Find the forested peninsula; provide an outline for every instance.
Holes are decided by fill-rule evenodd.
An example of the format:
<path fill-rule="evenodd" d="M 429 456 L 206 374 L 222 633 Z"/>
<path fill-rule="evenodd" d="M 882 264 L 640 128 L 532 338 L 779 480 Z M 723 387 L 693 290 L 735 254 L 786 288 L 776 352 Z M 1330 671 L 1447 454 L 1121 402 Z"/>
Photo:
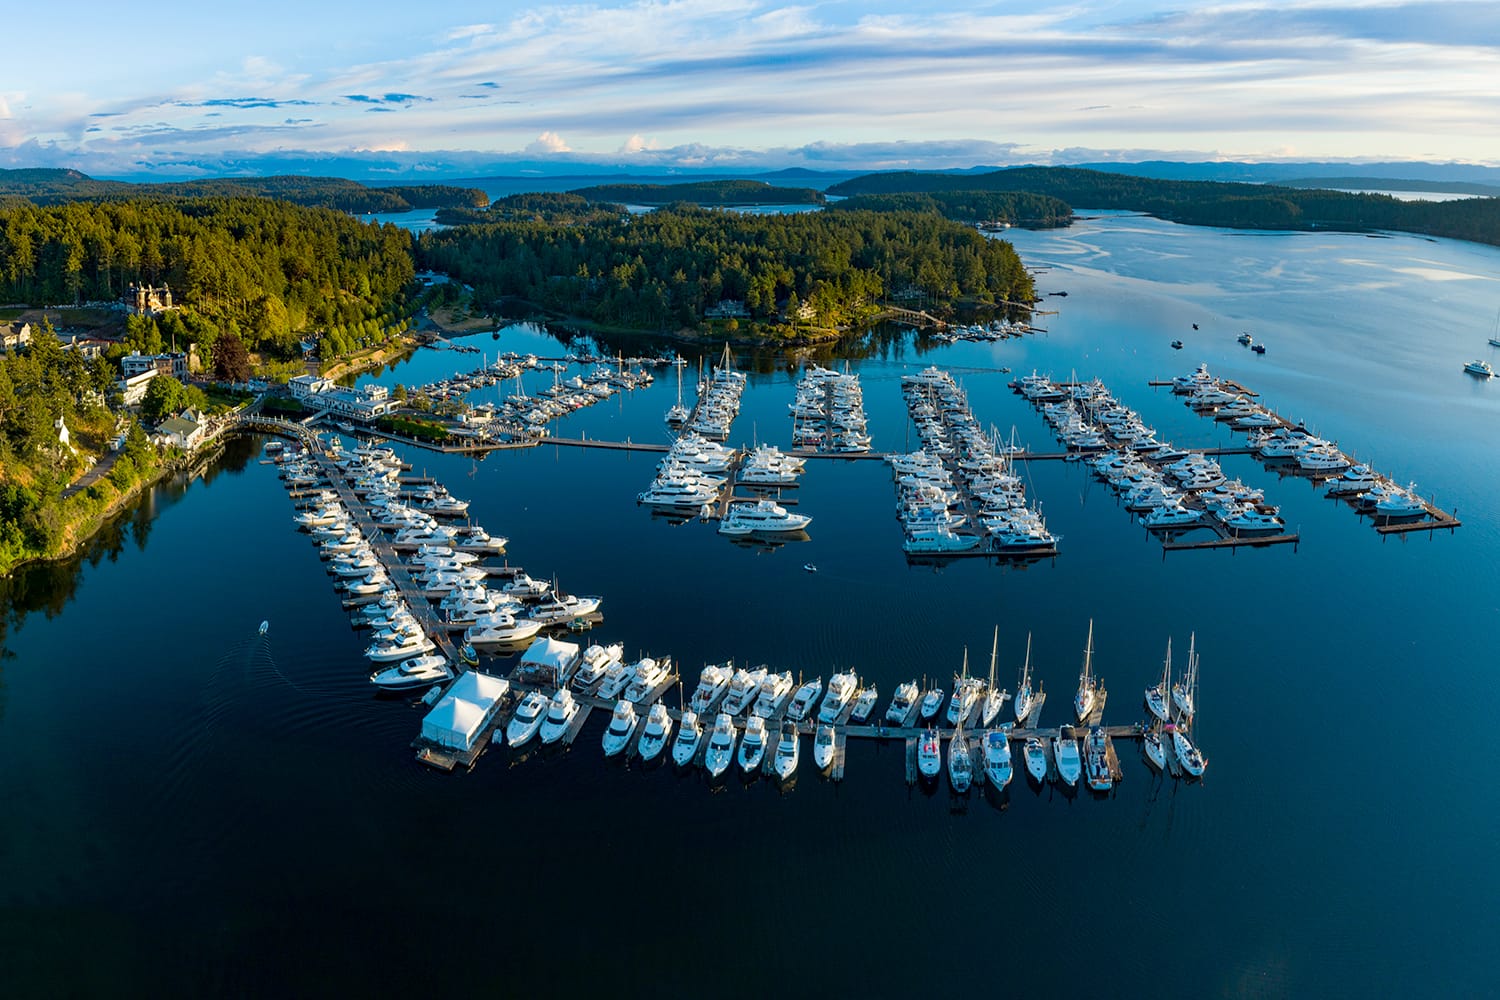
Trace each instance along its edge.
<path fill-rule="evenodd" d="M 414 209 L 481 208 L 488 204 L 488 197 L 482 190 L 444 185 L 404 185 L 374 188 L 342 178 L 287 176 L 221 179 L 155 183 L 134 183 L 98 180 L 73 169 L 40 169 L 0 170 L 0 201 L 8 197 L 25 199 L 36 205 L 52 205 L 75 201 L 132 200 L 177 200 L 208 197 L 223 198 L 261 197 L 278 199 L 306 207 L 328 208 L 350 213 L 396 213 Z"/>
<path fill-rule="evenodd" d="M 879 300 L 906 291 L 925 296 L 930 308 L 1029 303 L 1035 298 L 1031 279 L 1011 246 L 932 212 L 843 211 L 756 215 L 677 204 L 638 216 L 589 211 L 570 199 L 553 196 L 503 221 L 423 233 L 416 244 L 419 266 L 445 272 L 473 287 L 477 302 L 501 310 L 509 303 L 528 305 L 605 326 L 669 333 L 725 334 L 726 329 L 704 320 L 714 314 L 732 317 L 726 331 L 744 338 L 793 339 L 827 335 L 880 313 Z M 513 209 L 508 199 L 496 203 L 489 214 L 504 215 Z"/>
<path fill-rule="evenodd" d="M 977 175 L 895 172 L 864 175 L 829 187 L 829 195 L 966 194 L 973 192 L 1024 192 L 1050 196 L 1082 208 L 1138 211 L 1179 223 L 1253 229 L 1305 230 L 1326 229 L 1349 231 L 1393 230 L 1500 245 L 1500 198 L 1478 198 L 1443 202 L 1403 201 L 1390 196 L 1282 186 L 1220 182 L 1163 180 L 1074 168 L 1018 167 Z"/>
<path fill-rule="evenodd" d="M 656 206 L 685 202 L 706 206 L 809 205 L 822 205 L 825 201 L 824 195 L 815 189 L 772 186 L 766 182 L 750 180 L 720 180 L 669 184 L 624 183 L 600 185 L 576 189 L 571 192 L 589 201 L 635 205 Z"/>

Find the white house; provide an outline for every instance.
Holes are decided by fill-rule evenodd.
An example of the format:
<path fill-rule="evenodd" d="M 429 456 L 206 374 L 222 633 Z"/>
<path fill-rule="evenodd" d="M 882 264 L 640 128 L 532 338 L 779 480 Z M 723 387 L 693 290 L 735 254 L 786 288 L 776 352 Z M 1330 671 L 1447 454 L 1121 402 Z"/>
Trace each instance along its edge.
<path fill-rule="evenodd" d="M 159 374 L 157 370 L 153 368 L 141 372 L 135 375 L 122 378 L 115 383 L 116 390 L 120 392 L 124 406 L 130 406 L 138 405 L 143 398 L 150 381 Z"/>
<path fill-rule="evenodd" d="M 157 436 L 169 443 L 185 450 L 189 450 L 201 442 L 207 433 L 207 420 L 201 412 L 190 409 L 161 423 L 157 428 Z"/>

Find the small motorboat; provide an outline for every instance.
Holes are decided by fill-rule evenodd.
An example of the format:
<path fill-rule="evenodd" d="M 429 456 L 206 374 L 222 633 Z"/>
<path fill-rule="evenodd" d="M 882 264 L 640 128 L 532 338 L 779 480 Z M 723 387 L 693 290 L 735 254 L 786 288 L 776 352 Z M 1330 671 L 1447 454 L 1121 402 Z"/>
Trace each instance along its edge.
<path fill-rule="evenodd" d="M 803 565 L 803 570 L 809 573 L 814 573 L 818 572 L 817 566 L 813 563 L 810 562 Z"/>
<path fill-rule="evenodd" d="M 269 626 L 268 620 L 264 620 L 259 624 L 258 634 L 263 636 L 267 633 Z"/>
<path fill-rule="evenodd" d="M 833 725 L 820 725 L 814 738 L 814 760 L 817 767 L 821 770 L 825 770 L 830 767 L 833 762 L 836 744 L 835 731 Z"/>
<path fill-rule="evenodd" d="M 941 755 L 940 742 L 936 729 L 928 728 L 922 737 L 918 745 L 917 760 L 919 771 L 924 778 L 930 780 L 935 778 L 941 768 L 942 759 Z"/>
<path fill-rule="evenodd" d="M 1174 349 L 1179 350 L 1183 349 L 1184 343 L 1180 340 L 1173 340 L 1170 346 Z"/>
<path fill-rule="evenodd" d="M 1036 782 L 1041 783 L 1046 780 L 1048 765 L 1046 748 L 1041 738 L 1034 736 L 1026 738 L 1023 754 L 1028 772 Z"/>
<path fill-rule="evenodd" d="M 1266 347 L 1262 344 L 1254 344 L 1251 348 L 1252 352 L 1261 355 L 1266 354 Z"/>

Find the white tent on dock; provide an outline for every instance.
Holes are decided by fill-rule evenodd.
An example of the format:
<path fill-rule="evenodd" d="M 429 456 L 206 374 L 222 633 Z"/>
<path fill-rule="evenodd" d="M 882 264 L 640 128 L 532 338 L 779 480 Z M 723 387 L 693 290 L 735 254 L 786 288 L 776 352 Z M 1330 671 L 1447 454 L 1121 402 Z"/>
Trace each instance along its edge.
<path fill-rule="evenodd" d="M 470 749 L 493 717 L 510 686 L 507 680 L 475 671 L 466 671 L 457 679 L 423 720 L 421 738 L 441 746 L 466 751 Z"/>
<path fill-rule="evenodd" d="M 520 658 L 519 667 L 522 676 L 539 682 L 560 685 L 566 682 L 571 671 L 577 662 L 580 648 L 578 644 L 559 640 L 549 637 L 544 637 L 530 646 Z"/>

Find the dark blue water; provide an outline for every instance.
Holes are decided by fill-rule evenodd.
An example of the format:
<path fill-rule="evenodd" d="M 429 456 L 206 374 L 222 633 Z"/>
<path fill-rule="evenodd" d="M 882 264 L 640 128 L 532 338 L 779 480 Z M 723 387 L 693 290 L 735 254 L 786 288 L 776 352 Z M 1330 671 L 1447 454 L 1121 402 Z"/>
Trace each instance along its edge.
<path fill-rule="evenodd" d="M 596 717 L 567 754 L 486 755 L 468 776 L 431 773 L 411 759 L 420 712 L 367 694 L 362 648 L 273 473 L 244 441 L 203 480 L 164 486 L 81 562 L 12 580 L 0 681 L 0 907 L 8 955 L 0 979 L 24 992 L 242 993 L 475 988 L 491 993 L 645 992 L 654 984 L 743 995 L 777 989 L 904 993 L 968 983 L 1020 991 L 1082 985 L 1104 994 L 1427 995 L 1490 989 L 1488 905 L 1500 883 L 1492 848 L 1497 800 L 1483 727 L 1499 707 L 1490 639 L 1500 621 L 1500 541 L 1492 444 L 1500 397 L 1459 370 L 1484 347 L 1500 294 L 1500 251 L 1413 238 L 1229 233 L 1108 217 L 1064 232 L 1012 234 L 1057 311 L 1027 340 L 931 349 L 906 336 L 853 345 L 877 449 L 907 446 L 899 375 L 936 361 L 964 380 L 979 418 L 1044 450 L 1052 440 L 998 368 L 1099 377 L 1178 444 L 1233 444 L 1230 435 L 1145 383 L 1207 362 L 1384 470 L 1417 483 L 1465 521 L 1457 534 L 1382 539 L 1350 510 L 1243 457 L 1225 463 L 1280 504 L 1300 546 L 1167 554 L 1076 464 L 1032 462 L 1027 486 L 1062 539 L 1058 558 L 1024 566 L 907 566 L 889 477 L 880 463 L 816 462 L 798 492 L 811 540 L 768 551 L 731 544 L 706 525 L 655 520 L 632 502 L 652 474 L 651 456 L 546 447 L 473 459 L 413 451 L 411 461 L 472 501 L 475 519 L 512 538 L 511 559 L 575 592 L 604 594 L 605 625 L 591 635 L 698 666 L 730 656 L 815 675 L 852 665 L 889 695 L 899 680 L 955 671 L 966 646 L 981 668 L 998 624 L 1001 676 L 1011 685 L 1029 633 L 1054 724 L 1072 692 L 1090 618 L 1111 723 L 1134 721 L 1170 635 L 1180 662 L 1192 631 L 1203 660 L 1201 742 L 1211 762 L 1202 785 L 1160 783 L 1127 747 L 1125 780 L 1107 800 L 1012 785 L 1001 797 L 906 788 L 900 746 L 851 743 L 846 781 L 835 787 L 805 769 L 792 790 L 602 761 Z M 658 440 L 677 386 L 669 369 L 651 389 L 615 398 L 561 421 L 557 434 Z M 789 441 L 792 361 L 749 351 L 739 361 L 753 373 L 733 439 Z M 479 364 L 474 355 L 423 350 L 379 378 L 416 384 Z M 483 349 L 566 353 L 547 333 L 520 326 L 468 339 Z M 1244 329 L 1269 348 L 1258 358 L 1233 341 Z"/>

